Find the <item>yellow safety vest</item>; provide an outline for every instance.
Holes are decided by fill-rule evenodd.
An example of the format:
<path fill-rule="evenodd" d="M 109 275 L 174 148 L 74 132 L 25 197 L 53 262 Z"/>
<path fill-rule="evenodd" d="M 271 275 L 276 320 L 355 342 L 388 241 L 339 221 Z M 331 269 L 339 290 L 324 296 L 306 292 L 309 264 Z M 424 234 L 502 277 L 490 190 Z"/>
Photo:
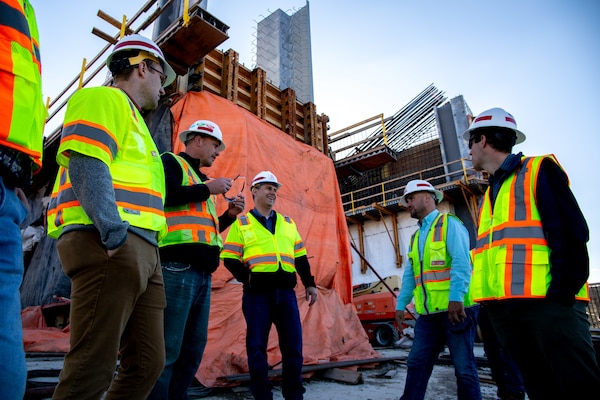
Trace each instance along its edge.
<path fill-rule="evenodd" d="M 39 50 L 38 29 L 33 8 L 27 0 L 0 0 L 0 86 L 3 88 L 0 93 L 0 145 L 12 148 L 28 155 L 34 163 L 34 171 L 42 165 L 43 142 L 43 127 L 48 113 L 42 100 L 40 55 Z"/>
<path fill-rule="evenodd" d="M 544 298 L 551 282 L 550 265 L 550 252 L 535 199 L 537 186 L 537 178 L 542 161 L 548 159 L 560 165 L 553 155 L 533 157 L 523 157 L 521 166 L 502 183 L 493 208 L 491 207 L 490 188 L 486 191 L 480 211 L 477 241 L 472 253 L 474 266 L 471 288 L 474 299 L 478 301 L 513 298 Z M 581 288 L 576 298 L 588 301 L 587 284 Z"/>
<path fill-rule="evenodd" d="M 413 292 L 415 309 L 421 315 L 448 311 L 450 286 L 451 259 L 446 247 L 447 227 L 447 217 L 455 218 L 460 222 L 458 218 L 453 215 L 440 213 L 434 221 L 426 239 L 421 263 L 419 252 L 419 244 L 420 229 L 415 232 L 411 240 L 411 248 L 408 255 L 412 266 L 415 282 L 415 288 Z M 468 307 L 474 304 L 471 296 L 468 291 L 463 300 L 464 307 Z"/>
<path fill-rule="evenodd" d="M 218 233 L 218 218 L 212 197 L 209 197 L 206 201 L 187 204 L 175 207 L 166 207 L 165 212 L 168 228 L 168 234 L 159 244 L 160 247 L 177 244 L 190 243 L 203 243 L 212 246 L 217 246 L 221 249 L 223 246 L 221 237 Z M 170 152 L 180 165 L 183 171 L 182 182 L 182 186 L 190 186 L 203 183 L 201 179 L 185 159 Z"/>
<path fill-rule="evenodd" d="M 283 271 L 295 273 L 295 258 L 308 254 L 293 220 L 289 217 L 276 214 L 275 234 L 271 234 L 252 214 L 248 213 L 240 218 L 231 226 L 220 258 L 229 258 L 241 261 L 254 273 L 276 272 L 281 264 Z"/>
<path fill-rule="evenodd" d="M 73 151 L 102 160 L 108 167 L 112 178 L 116 201 L 121 218 L 132 226 L 158 232 L 158 241 L 168 233 L 164 211 L 165 185 L 164 171 L 158 150 L 143 119 L 129 97 L 120 89 L 105 86 L 99 87 L 79 89 L 68 102 L 61 139 L 56 158 L 60 166 L 51 197 L 48 213 L 48 236 L 58 238 L 66 225 L 89 225 L 93 223 L 81 206 L 72 188 L 68 173 L 69 153 Z"/>

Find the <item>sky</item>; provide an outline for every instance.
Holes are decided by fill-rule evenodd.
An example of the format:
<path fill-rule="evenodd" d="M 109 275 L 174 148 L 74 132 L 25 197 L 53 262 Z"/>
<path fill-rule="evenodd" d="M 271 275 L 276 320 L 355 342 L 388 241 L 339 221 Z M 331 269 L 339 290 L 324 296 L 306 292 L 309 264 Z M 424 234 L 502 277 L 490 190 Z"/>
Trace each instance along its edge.
<path fill-rule="evenodd" d="M 571 187 L 589 225 L 590 283 L 600 282 L 600 208 L 597 204 L 600 193 L 596 180 L 597 168 L 592 161 L 600 156 L 600 124 L 595 120 L 600 90 L 600 2 L 596 0 L 374 0 L 366 1 L 312 0 L 310 4 L 314 97 L 317 113 L 329 115 L 330 133 L 379 114 L 390 117 L 432 83 L 450 99 L 462 95 L 474 115 L 493 107 L 501 107 L 513 114 L 520 130 L 526 134 L 527 140 L 513 149 L 528 155 L 554 154 L 569 175 Z M 125 15 L 130 18 L 148 1 L 142 0 L 54 0 L 50 1 L 30 0 L 36 10 L 40 34 L 44 96 L 53 99 L 79 73 L 84 56 L 89 62 L 107 43 L 91 33 L 93 26 L 113 36 L 117 30 L 96 15 L 99 9 L 119 20 Z M 278 8 L 290 14 L 306 5 L 306 0 L 207 0 L 208 11 L 227 25 L 229 38 L 218 49 L 234 49 L 245 67 L 253 68 L 256 23 Z M 152 29 L 143 34 L 151 38 Z"/>

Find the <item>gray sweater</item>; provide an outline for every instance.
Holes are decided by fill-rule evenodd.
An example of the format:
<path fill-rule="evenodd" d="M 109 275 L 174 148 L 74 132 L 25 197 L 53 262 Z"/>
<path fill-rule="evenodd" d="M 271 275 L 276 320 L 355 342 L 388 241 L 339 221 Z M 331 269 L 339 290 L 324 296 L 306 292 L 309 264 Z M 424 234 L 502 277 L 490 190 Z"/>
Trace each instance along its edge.
<path fill-rule="evenodd" d="M 75 230 L 95 229 L 99 232 L 103 245 L 109 250 L 118 248 L 125 243 L 129 231 L 143 238 L 157 247 L 157 232 L 136 227 L 130 226 L 129 222 L 122 220 L 118 212 L 112 180 L 108 166 L 98 159 L 72 151 L 70 156 L 68 172 L 72 185 L 73 190 L 83 209 L 92 221 L 94 226 L 84 225 L 70 225 L 64 228 L 63 233 Z"/>

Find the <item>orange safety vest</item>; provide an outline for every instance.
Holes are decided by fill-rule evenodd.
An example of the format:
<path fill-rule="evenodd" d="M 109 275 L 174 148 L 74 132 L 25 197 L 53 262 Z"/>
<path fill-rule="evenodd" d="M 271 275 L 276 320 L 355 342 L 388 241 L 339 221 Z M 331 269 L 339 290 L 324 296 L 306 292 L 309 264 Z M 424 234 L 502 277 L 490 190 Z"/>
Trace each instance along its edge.
<path fill-rule="evenodd" d="M 535 198 L 537 190 L 537 177 L 543 160 L 548 159 L 559 164 L 553 155 L 535 157 L 523 157 L 521 166 L 506 179 L 501 186 L 493 208 L 491 207 L 490 188 L 486 191 L 480 211 L 477 241 L 472 253 L 474 270 L 470 288 L 475 301 L 514 298 L 544 298 L 552 278 L 550 272 L 550 251 L 543 229 Z M 576 299 L 589 301 L 587 282 L 576 295 Z"/>
<path fill-rule="evenodd" d="M 34 163 L 34 170 L 41 166 L 43 147 L 43 128 L 47 112 L 42 100 L 41 81 L 41 68 L 37 25 L 33 8 L 27 0 L 0 0 L 0 88 L 0 105 L 0 145 L 14 149 L 28 155 Z"/>

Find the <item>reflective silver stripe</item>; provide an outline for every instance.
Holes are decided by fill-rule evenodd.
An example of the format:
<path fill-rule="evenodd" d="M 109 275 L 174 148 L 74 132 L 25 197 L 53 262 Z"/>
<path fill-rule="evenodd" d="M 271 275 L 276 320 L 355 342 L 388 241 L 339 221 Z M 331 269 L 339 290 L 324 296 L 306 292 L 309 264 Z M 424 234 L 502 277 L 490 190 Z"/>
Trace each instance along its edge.
<path fill-rule="evenodd" d="M 531 226 L 529 227 L 508 227 L 493 232 L 493 239 L 492 246 L 495 242 L 507 239 L 521 239 L 525 241 L 543 239 L 545 239 L 544 231 L 541 226 Z M 477 239 L 476 248 L 481 248 L 489 243 L 489 231 L 486 234 Z"/>
<path fill-rule="evenodd" d="M 252 267 L 263 264 L 277 264 L 278 262 L 277 257 L 273 256 L 260 256 L 258 257 L 253 257 L 247 260 L 246 260 L 248 265 Z"/>
<path fill-rule="evenodd" d="M 189 215 L 185 215 L 181 216 L 171 217 L 167 213 L 167 220 L 169 226 L 180 225 L 185 225 L 183 224 L 190 225 L 190 224 L 197 225 L 209 226 L 214 226 L 213 222 L 215 222 L 210 218 L 202 217 Z"/>
<path fill-rule="evenodd" d="M 281 255 L 280 257 L 282 261 L 282 262 L 287 263 L 291 265 L 294 265 L 295 261 L 296 260 L 292 257 L 285 255 Z"/>
<path fill-rule="evenodd" d="M 541 226 L 529 226 L 527 227 L 509 227 L 498 230 L 493 232 L 493 242 L 500 240 L 507 239 L 522 239 L 528 241 L 532 239 L 545 239 L 543 230 Z"/>
<path fill-rule="evenodd" d="M 226 243 L 223 248 L 223 251 L 228 251 L 233 253 L 240 254 L 242 253 L 243 247 L 240 245 L 233 244 L 229 243 Z"/>
<path fill-rule="evenodd" d="M 429 271 L 423 274 L 423 278 L 422 280 L 424 284 L 429 283 L 437 283 L 437 282 L 450 280 L 450 272 L 449 268 L 441 271 Z"/>
<path fill-rule="evenodd" d="M 60 177 L 60 181 L 59 183 L 62 187 L 62 185 L 66 184 L 67 180 L 67 170 L 63 168 Z"/>
<path fill-rule="evenodd" d="M 525 264 L 527 251 L 525 245 L 517 244 L 512 247 L 512 260 L 511 265 L 506 265 L 506 268 L 511 268 L 510 274 L 511 276 L 511 295 L 523 295 L 525 292 Z"/>
<path fill-rule="evenodd" d="M 25 15 L 19 10 L 12 7 L 4 2 L 0 2 L 0 24 L 14 29 L 23 35 L 31 39 L 31 33 L 30 35 L 29 25 Z M 39 53 L 37 58 L 39 61 Z"/>
<path fill-rule="evenodd" d="M 442 239 L 442 228 L 444 217 L 443 215 L 438 218 L 436 225 L 435 224 L 432 240 L 434 242 L 441 241 Z"/>
<path fill-rule="evenodd" d="M 248 225 L 249 223 L 248 217 L 245 215 L 240 217 L 239 218 L 240 224 L 243 225 Z"/>
<path fill-rule="evenodd" d="M 62 131 L 62 136 L 61 141 L 65 141 L 70 135 L 79 135 L 100 143 L 107 147 L 111 154 L 111 158 L 114 158 L 118 150 L 118 146 L 111 136 L 101 129 L 96 128 L 91 126 L 79 123 L 66 126 Z"/>
<path fill-rule="evenodd" d="M 527 157 L 523 162 L 514 179 L 514 212 L 513 219 L 516 221 L 523 221 L 527 219 L 527 212 L 528 206 L 525 202 L 525 190 L 529 190 L 525 186 L 525 181 L 527 174 L 528 176 L 529 168 L 532 159 Z"/>
<path fill-rule="evenodd" d="M 295 243 L 294 250 L 297 251 L 298 251 L 304 248 L 305 246 L 303 242 L 304 241 L 301 241 L 296 244 Z"/>
<path fill-rule="evenodd" d="M 161 196 L 156 196 L 146 193 L 135 192 L 124 189 L 115 189 L 115 197 L 117 202 L 126 202 L 132 204 L 153 208 L 154 209 L 163 210 L 163 202 Z"/>
<path fill-rule="evenodd" d="M 77 201 L 76 195 L 75 194 L 72 188 L 67 188 L 58 192 L 57 197 L 57 206 L 68 202 Z"/>
<path fill-rule="evenodd" d="M 129 204 L 152 208 L 159 210 L 163 210 L 162 201 L 160 197 L 151 195 L 146 193 L 142 193 L 132 192 L 121 189 L 114 190 L 117 203 L 121 202 L 125 202 Z M 70 187 L 64 189 L 59 192 L 53 207 L 54 208 L 62 204 L 78 200 L 72 188 Z"/>

